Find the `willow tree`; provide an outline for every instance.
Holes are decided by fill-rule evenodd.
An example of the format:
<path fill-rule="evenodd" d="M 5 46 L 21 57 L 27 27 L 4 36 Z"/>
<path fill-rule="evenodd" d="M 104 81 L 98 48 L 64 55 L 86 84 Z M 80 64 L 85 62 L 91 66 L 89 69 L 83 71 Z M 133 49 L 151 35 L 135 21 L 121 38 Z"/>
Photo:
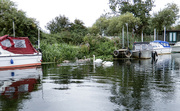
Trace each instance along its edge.
<path fill-rule="evenodd" d="M 150 18 L 150 12 L 152 9 L 154 2 L 154 0 L 109 0 L 110 5 L 109 5 L 111 10 L 116 14 L 123 14 L 127 12 L 133 13 L 132 14 L 136 17 L 140 18 L 140 19 L 142 23 L 143 24 L 139 24 L 135 29 L 134 27 L 135 33 L 140 34 L 144 28 L 145 29 L 148 25 L 148 21 Z"/>
<path fill-rule="evenodd" d="M 128 24 L 128 28 L 130 29 L 128 29 L 131 33 L 134 29 L 138 28 L 136 27 L 142 24 L 142 22 L 141 22 L 139 17 L 135 17 L 132 13 L 126 12 L 128 13 L 125 13 L 119 16 L 112 17 L 110 20 L 109 25 L 107 29 L 108 34 L 111 35 L 115 35 L 121 33 L 122 31 L 123 26 L 124 26 L 126 30 L 126 27 L 127 29 L 126 24 Z"/>
<path fill-rule="evenodd" d="M 33 38 L 37 37 L 38 27 L 38 23 L 34 18 L 30 18 L 26 17 L 25 11 L 24 13 L 22 10 L 18 10 L 16 7 L 15 3 L 9 0 L 0 0 L 0 35 L 6 35 L 4 34 L 13 35 L 13 20 L 15 25 L 15 30 L 16 36 L 27 36 Z"/>

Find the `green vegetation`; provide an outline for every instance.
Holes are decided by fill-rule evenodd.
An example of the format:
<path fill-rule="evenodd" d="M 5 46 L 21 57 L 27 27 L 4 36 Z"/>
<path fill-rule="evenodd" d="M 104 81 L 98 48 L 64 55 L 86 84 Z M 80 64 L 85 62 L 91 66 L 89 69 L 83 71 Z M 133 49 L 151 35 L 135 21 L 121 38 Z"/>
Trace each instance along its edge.
<path fill-rule="evenodd" d="M 111 53 L 113 52 L 115 48 L 114 46 L 114 42 L 104 37 L 98 36 L 86 35 L 84 38 L 82 43 L 81 44 L 81 45 L 76 46 L 71 44 L 63 43 L 61 43 L 53 42 L 53 40 L 49 40 L 45 39 L 42 41 L 41 42 L 41 47 L 43 55 L 43 61 L 50 62 L 61 62 L 66 59 L 70 60 L 74 60 L 76 58 L 84 58 L 84 56 L 92 58 L 92 55 L 101 56 L 101 58 L 110 57 Z M 56 36 L 58 35 L 50 34 Z M 49 44 L 49 42 L 51 43 L 53 44 Z"/>
<path fill-rule="evenodd" d="M 157 32 L 162 32 L 164 25 L 168 29 L 173 29 L 180 30 L 180 25 L 171 27 L 177 20 L 180 16 L 178 14 L 179 10 L 177 5 L 173 3 L 169 4 L 162 10 L 157 13 L 150 15 L 154 2 L 154 0 L 135 0 L 131 2 L 123 0 L 109 0 L 110 5 L 110 9 L 112 9 L 113 15 L 107 13 L 96 20 L 92 27 L 85 27 L 83 22 L 76 18 L 72 24 L 65 15 L 60 15 L 56 17 L 51 21 L 48 22 L 46 27 L 51 33 L 45 33 L 41 31 L 40 35 L 41 37 L 41 47 L 43 55 L 43 62 L 61 62 L 66 59 L 71 60 L 78 58 L 82 58 L 85 56 L 90 58 L 94 55 L 99 58 L 112 58 L 113 51 L 117 49 L 122 48 L 122 38 L 123 34 L 122 31 L 124 28 L 124 42 L 126 49 L 128 45 L 127 42 L 129 39 L 130 46 L 128 47 L 132 48 L 133 42 L 137 41 L 141 41 L 141 33 L 145 34 L 144 35 L 144 41 L 153 41 L 153 31 L 156 27 Z M 8 35 L 13 36 L 13 30 L 12 25 L 14 20 L 16 32 L 16 36 L 29 36 L 33 46 L 36 40 L 37 42 L 37 34 L 39 25 L 37 21 L 33 18 L 26 17 L 26 13 L 21 10 L 17 10 L 15 3 L 9 0 L 0 0 L 0 36 L 4 35 Z M 110 39 L 106 38 L 106 36 L 113 37 Z M 126 36 L 128 31 L 128 37 Z"/>

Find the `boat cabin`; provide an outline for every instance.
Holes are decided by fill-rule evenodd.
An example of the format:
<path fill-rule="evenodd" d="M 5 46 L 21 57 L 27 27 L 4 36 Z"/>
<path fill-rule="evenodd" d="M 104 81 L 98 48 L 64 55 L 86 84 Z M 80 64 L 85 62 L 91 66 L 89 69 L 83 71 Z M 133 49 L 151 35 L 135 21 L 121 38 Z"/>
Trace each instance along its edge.
<path fill-rule="evenodd" d="M 0 37 L 0 55 L 7 54 L 31 54 L 38 53 L 37 50 L 36 51 L 30 42 L 28 38 L 29 37 L 11 37 L 7 35 Z"/>
<path fill-rule="evenodd" d="M 133 50 L 152 50 L 153 48 L 151 44 L 148 43 L 150 42 L 134 42 L 133 46 Z"/>

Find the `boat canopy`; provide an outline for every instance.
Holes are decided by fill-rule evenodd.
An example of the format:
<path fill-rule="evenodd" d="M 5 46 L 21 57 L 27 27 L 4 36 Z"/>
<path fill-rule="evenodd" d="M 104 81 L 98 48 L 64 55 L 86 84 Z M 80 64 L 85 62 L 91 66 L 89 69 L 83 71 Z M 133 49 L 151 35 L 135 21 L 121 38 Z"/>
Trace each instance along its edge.
<path fill-rule="evenodd" d="M 32 45 L 28 37 L 11 37 L 7 35 L 3 36 L 1 36 L 0 39 L 0 45 L 2 48 L 3 49 L 7 51 L 11 52 L 15 54 L 32 54 L 37 53 L 37 51 Z"/>
<path fill-rule="evenodd" d="M 150 43 L 159 43 L 160 44 L 164 47 L 170 47 L 169 43 L 165 41 L 157 40 Z"/>

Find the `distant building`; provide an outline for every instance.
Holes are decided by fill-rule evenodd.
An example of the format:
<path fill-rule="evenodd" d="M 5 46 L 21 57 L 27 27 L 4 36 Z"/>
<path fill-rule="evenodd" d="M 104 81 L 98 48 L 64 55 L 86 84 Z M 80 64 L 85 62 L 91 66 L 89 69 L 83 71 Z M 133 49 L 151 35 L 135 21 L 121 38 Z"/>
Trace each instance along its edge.
<path fill-rule="evenodd" d="M 166 30 L 166 37 L 165 41 L 169 42 L 170 45 L 171 43 L 171 45 L 176 43 L 176 42 L 180 41 L 180 30 Z M 158 39 L 163 40 L 164 40 L 164 30 L 162 33 L 163 36 Z"/>

